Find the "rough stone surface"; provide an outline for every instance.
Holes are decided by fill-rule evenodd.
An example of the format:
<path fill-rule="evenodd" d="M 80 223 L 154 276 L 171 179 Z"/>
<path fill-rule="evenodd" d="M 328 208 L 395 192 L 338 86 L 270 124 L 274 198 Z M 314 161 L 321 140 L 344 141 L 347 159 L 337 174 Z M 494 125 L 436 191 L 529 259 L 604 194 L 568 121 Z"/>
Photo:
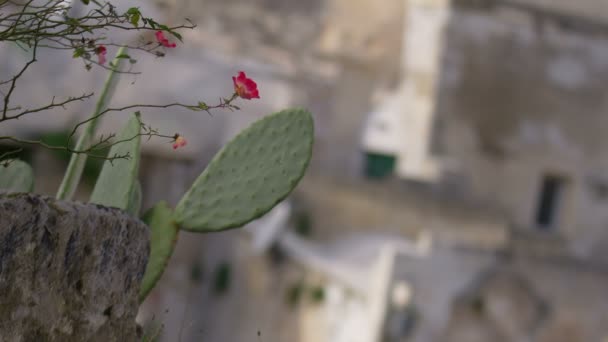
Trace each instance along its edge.
<path fill-rule="evenodd" d="M 121 211 L 96 205 L 59 201 L 51 198 L 30 194 L 0 194 L 0 342 L 59 341 L 136 341 L 135 317 L 138 309 L 137 295 L 149 253 L 148 238 L 148 227 Z"/>

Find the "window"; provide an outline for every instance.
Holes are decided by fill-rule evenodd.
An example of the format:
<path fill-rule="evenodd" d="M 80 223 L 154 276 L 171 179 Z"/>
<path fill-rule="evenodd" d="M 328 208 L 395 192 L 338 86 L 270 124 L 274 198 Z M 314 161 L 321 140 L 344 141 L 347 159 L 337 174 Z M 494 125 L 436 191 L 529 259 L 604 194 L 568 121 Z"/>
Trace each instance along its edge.
<path fill-rule="evenodd" d="M 391 175 L 395 167 L 396 159 L 394 156 L 374 153 L 373 153 L 366 153 L 365 169 L 365 173 L 368 178 L 375 179 L 381 179 Z"/>
<path fill-rule="evenodd" d="M 537 205 L 536 217 L 535 221 L 538 228 L 542 230 L 550 230 L 556 228 L 558 221 L 561 203 L 565 194 L 566 179 L 553 175 L 545 175 L 542 179 Z"/>

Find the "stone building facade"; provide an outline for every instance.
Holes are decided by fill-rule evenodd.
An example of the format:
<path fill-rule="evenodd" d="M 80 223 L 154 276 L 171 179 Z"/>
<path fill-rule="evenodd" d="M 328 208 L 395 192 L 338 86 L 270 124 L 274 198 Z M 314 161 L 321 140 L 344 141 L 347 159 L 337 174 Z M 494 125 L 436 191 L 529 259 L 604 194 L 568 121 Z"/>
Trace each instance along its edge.
<path fill-rule="evenodd" d="M 201 32 L 191 36 L 200 46 L 273 64 L 273 75 L 288 91 L 291 104 L 310 107 L 316 118 L 317 141 L 310 171 L 292 199 L 314 221 L 312 242 L 332 245 L 366 233 L 373 237 L 388 233 L 412 237 L 423 232 L 433 236 L 433 249 L 427 258 L 396 257 L 392 274 L 393 284 L 407 283 L 411 290 L 410 315 L 391 310 L 390 291 L 386 293 L 385 341 L 603 341 L 607 336 L 608 303 L 602 297 L 608 283 L 607 226 L 608 158 L 603 130 L 607 106 L 604 85 L 608 83 L 608 8 L 601 1 L 485 0 L 386 0 L 381 5 L 373 1 L 184 1 L 166 2 L 174 19 L 186 15 L 200 23 Z M 295 310 L 284 303 L 291 284 L 305 278 L 330 290 L 343 285 L 290 259 L 277 264 L 277 254 L 257 255 L 246 236 L 233 232 L 196 242 L 209 250 L 199 257 L 210 270 L 221 258 L 232 263 L 235 288 L 223 299 L 202 296 L 195 300 L 206 320 L 193 320 L 192 326 L 200 326 L 210 340 L 250 341 L 259 329 L 263 341 L 332 341 L 329 325 L 334 301 L 302 305 Z M 158 306 L 175 304 L 175 296 L 168 295 Z"/>

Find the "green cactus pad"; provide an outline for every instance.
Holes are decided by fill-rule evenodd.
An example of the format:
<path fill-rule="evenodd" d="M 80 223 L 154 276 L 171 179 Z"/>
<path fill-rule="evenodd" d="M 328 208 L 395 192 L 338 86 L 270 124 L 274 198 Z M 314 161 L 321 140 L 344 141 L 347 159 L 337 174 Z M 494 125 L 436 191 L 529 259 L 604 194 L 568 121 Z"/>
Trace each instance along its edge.
<path fill-rule="evenodd" d="M 239 134 L 218 153 L 177 205 L 175 215 L 177 222 L 183 229 L 197 232 L 216 231 L 238 227 L 266 213 L 290 193 L 304 174 L 311 157 L 314 136 L 312 115 L 304 109 L 291 109 L 272 114 L 256 122 Z"/>
<path fill-rule="evenodd" d="M 178 233 L 178 227 L 174 221 L 172 210 L 167 206 L 166 202 L 160 202 L 144 214 L 143 220 L 151 228 L 150 255 L 141 286 L 139 296 L 140 303 L 144 300 L 160 278 L 174 249 Z"/>
<path fill-rule="evenodd" d="M 117 141 L 126 140 L 111 147 L 108 157 L 129 155 L 128 159 L 117 159 L 105 162 L 90 199 L 90 202 L 107 206 L 127 210 L 136 183 L 140 156 L 140 137 L 141 123 L 137 112 L 127 123 L 118 137 Z"/>
<path fill-rule="evenodd" d="M 0 190 L 11 192 L 32 192 L 34 185 L 34 176 L 32 168 L 26 163 L 20 160 L 11 160 L 7 166 L 0 165 Z"/>
<path fill-rule="evenodd" d="M 142 188 L 140 182 L 136 180 L 136 182 L 131 192 L 130 197 L 126 211 L 133 216 L 138 217 L 141 209 L 142 197 Z"/>

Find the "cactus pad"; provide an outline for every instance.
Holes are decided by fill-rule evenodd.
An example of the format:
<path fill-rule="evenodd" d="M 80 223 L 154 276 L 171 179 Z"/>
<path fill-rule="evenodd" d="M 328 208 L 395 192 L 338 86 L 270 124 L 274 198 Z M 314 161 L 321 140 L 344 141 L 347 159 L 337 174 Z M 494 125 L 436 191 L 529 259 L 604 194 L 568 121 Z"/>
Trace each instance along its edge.
<path fill-rule="evenodd" d="M 127 210 L 136 184 L 140 154 L 140 136 L 141 124 L 138 114 L 133 114 L 133 116 L 127 123 L 123 130 L 118 137 L 118 141 L 123 141 L 116 144 L 111 148 L 108 156 L 124 156 L 128 154 L 130 156 L 125 159 L 120 158 L 105 162 L 94 189 L 89 202 Z"/>
<path fill-rule="evenodd" d="M 175 215 L 177 223 L 184 229 L 197 232 L 214 231 L 238 227 L 266 213 L 291 192 L 304 174 L 311 157 L 314 133 L 312 116 L 308 111 L 301 109 L 291 109 L 272 114 L 256 122 L 239 134 L 222 149 L 214 158 L 177 205 Z"/>
<path fill-rule="evenodd" d="M 144 214 L 143 220 L 151 229 L 150 255 L 143 278 L 139 295 L 140 302 L 142 302 L 153 288 L 161 276 L 174 249 L 178 233 L 178 226 L 174 223 L 172 210 L 167 206 L 166 202 L 160 202 Z"/>
<path fill-rule="evenodd" d="M 138 217 L 141 209 L 142 197 L 142 188 L 140 182 L 136 181 L 130 195 L 130 197 L 126 211 L 133 216 Z"/>
<path fill-rule="evenodd" d="M 34 182 L 34 176 L 32 168 L 26 163 L 20 160 L 11 160 L 7 166 L 0 165 L 0 190 L 11 192 L 30 192 L 33 190 Z"/>

